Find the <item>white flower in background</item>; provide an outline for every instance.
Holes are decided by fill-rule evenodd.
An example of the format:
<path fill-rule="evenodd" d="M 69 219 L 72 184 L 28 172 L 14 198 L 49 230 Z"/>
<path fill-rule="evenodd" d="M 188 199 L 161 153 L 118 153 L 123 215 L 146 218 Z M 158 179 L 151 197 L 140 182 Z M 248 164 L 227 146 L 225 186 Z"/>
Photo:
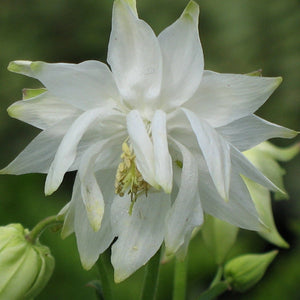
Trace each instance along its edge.
<path fill-rule="evenodd" d="M 63 237 L 75 231 L 83 267 L 90 269 L 101 253 L 117 238 L 112 247 L 112 261 L 117 282 L 125 279 L 152 257 L 164 242 L 168 253 L 185 252 L 192 230 L 203 223 L 203 212 L 243 228 L 260 231 L 262 225 L 247 189 L 240 174 L 270 189 L 277 190 L 274 185 L 240 153 L 272 137 L 293 138 L 295 132 L 263 120 L 253 114 L 268 98 L 280 83 L 282 78 L 269 78 L 217 73 L 204 70 L 203 55 L 198 32 L 199 6 L 191 0 L 179 19 L 156 37 L 150 26 L 138 18 L 134 0 L 116 0 L 113 7 L 112 28 L 108 50 L 108 65 L 97 61 L 88 61 L 78 64 L 14 61 L 9 66 L 9 70 L 38 79 L 47 88 L 39 91 L 27 91 L 27 98 L 34 92 L 38 95 L 15 103 L 9 108 L 10 115 L 43 130 L 17 158 L 0 172 L 11 174 L 21 174 L 35 172 L 47 173 L 45 192 L 50 195 L 59 187 L 67 171 L 78 170 L 71 201 L 64 209 L 65 217 Z"/>

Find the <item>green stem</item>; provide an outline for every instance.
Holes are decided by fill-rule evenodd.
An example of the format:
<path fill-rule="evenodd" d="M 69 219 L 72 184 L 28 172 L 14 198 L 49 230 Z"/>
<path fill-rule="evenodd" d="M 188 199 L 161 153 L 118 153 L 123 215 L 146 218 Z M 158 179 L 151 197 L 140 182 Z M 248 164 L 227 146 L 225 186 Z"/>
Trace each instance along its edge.
<path fill-rule="evenodd" d="M 51 227 L 55 225 L 60 224 L 63 222 L 64 217 L 63 216 L 59 216 L 55 215 L 54 216 L 50 216 L 44 219 L 37 224 L 35 226 L 26 236 L 26 238 L 30 243 L 34 244 L 42 233 L 46 228 Z"/>
<path fill-rule="evenodd" d="M 224 293 L 224 292 L 228 290 L 228 283 L 223 281 L 221 281 L 217 283 L 212 287 L 207 290 L 203 293 L 202 293 L 198 299 L 199 300 L 211 300 L 215 299 L 220 295 Z"/>
<path fill-rule="evenodd" d="M 140 299 L 143 300 L 154 300 L 156 296 L 157 289 L 158 283 L 159 268 L 160 264 L 160 260 L 161 250 L 159 250 L 151 259 L 148 263 L 146 269 L 146 271 L 144 279 L 144 284 Z"/>
<path fill-rule="evenodd" d="M 219 283 L 222 277 L 223 273 L 223 266 L 221 265 L 219 265 L 215 276 L 210 286 L 210 288 L 214 287 L 217 283 Z"/>
<path fill-rule="evenodd" d="M 109 260 L 109 253 L 104 252 L 100 257 L 97 262 L 97 266 L 98 268 L 101 285 L 102 292 L 105 300 L 113 300 L 114 298 L 112 283 L 113 283 L 113 277 L 111 270 L 110 272 L 111 266 Z"/>
<path fill-rule="evenodd" d="M 182 300 L 186 299 L 186 289 L 187 269 L 187 263 L 188 259 L 186 256 L 185 259 L 182 261 L 176 258 L 175 263 L 174 286 L 173 284 L 173 295 L 172 299 L 175 300 Z"/>

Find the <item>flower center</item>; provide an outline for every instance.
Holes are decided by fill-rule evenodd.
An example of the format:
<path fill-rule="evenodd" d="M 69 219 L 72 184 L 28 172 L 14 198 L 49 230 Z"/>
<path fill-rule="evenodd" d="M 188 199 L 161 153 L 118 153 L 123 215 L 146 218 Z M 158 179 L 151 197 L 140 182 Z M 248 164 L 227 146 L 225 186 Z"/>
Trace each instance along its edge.
<path fill-rule="evenodd" d="M 116 173 L 115 184 L 115 193 L 122 197 L 123 197 L 126 192 L 131 195 L 131 205 L 129 210 L 129 214 L 131 215 L 133 206 L 137 199 L 140 194 L 145 193 L 147 197 L 148 190 L 151 186 L 144 179 L 139 171 L 136 166 L 135 159 L 135 155 L 133 152 L 132 147 L 128 146 L 126 140 L 122 145 L 122 151 L 121 157 L 122 161 L 119 165 Z"/>

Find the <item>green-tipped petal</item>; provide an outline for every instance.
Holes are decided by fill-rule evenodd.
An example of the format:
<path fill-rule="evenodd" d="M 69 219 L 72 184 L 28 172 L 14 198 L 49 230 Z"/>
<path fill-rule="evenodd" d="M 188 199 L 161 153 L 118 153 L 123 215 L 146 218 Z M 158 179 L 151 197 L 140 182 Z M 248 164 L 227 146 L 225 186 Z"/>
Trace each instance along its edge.
<path fill-rule="evenodd" d="M 124 2 L 128 4 L 128 5 L 132 10 L 137 17 L 138 15 L 136 5 L 136 0 L 123 0 Z"/>
<path fill-rule="evenodd" d="M 242 75 L 238 74 L 223 74 L 205 70 L 202 79 L 198 89 L 190 100 L 184 104 L 188 108 L 198 115 L 199 118 L 202 118 L 209 122 L 213 127 L 218 127 L 226 125 L 233 121 L 249 115 L 255 112 L 266 101 L 279 85 L 283 81 L 281 77 L 272 78 Z"/>
<path fill-rule="evenodd" d="M 167 111 L 179 106 L 191 98 L 199 86 L 202 77 L 204 66 L 204 61 L 202 48 L 199 37 L 198 27 L 199 7 L 195 2 L 190 2 L 179 19 L 161 32 L 158 38 L 163 56 L 163 71 L 161 97 L 163 106 Z"/>
<path fill-rule="evenodd" d="M 190 1 L 183 12 L 181 17 L 186 18 L 192 18 L 193 22 L 196 22 L 198 25 L 199 11 L 199 6 L 196 2 L 192 1 Z"/>
<path fill-rule="evenodd" d="M 39 88 L 37 89 L 24 89 L 22 90 L 23 100 L 27 100 L 27 99 L 35 97 L 40 95 L 41 94 L 42 94 L 48 90 L 44 88 Z"/>
<path fill-rule="evenodd" d="M 74 117 L 74 120 L 82 112 L 73 106 L 63 102 L 59 98 L 55 97 L 48 92 L 44 89 L 39 89 L 37 90 L 29 90 L 23 91 L 23 100 L 13 103 L 7 110 L 10 116 L 44 130 L 66 119 Z"/>
<path fill-rule="evenodd" d="M 109 42 L 108 51 L 108 56 L 107 60 L 114 75 L 115 80 L 119 90 L 124 100 L 129 106 L 143 109 L 147 103 L 156 101 L 160 93 L 162 72 L 162 62 L 161 51 L 158 40 L 150 26 L 146 23 L 138 18 L 132 9 L 131 2 L 120 0 L 114 2 L 112 17 L 112 29 Z"/>
<path fill-rule="evenodd" d="M 31 77 L 35 78 L 35 76 L 31 68 L 32 61 L 19 60 L 16 60 L 18 61 L 13 61 L 9 63 L 8 68 L 8 70 L 12 72 L 22 74 Z"/>

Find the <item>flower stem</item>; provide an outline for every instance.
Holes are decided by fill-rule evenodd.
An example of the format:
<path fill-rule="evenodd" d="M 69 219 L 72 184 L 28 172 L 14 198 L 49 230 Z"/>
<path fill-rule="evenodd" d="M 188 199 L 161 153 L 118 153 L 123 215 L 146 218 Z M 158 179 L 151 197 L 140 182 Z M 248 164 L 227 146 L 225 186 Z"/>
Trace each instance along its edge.
<path fill-rule="evenodd" d="M 26 236 L 26 238 L 30 243 L 34 244 L 46 228 L 54 226 L 62 223 L 64 218 L 65 217 L 61 216 L 53 215 L 55 216 L 50 216 L 42 220 L 37 224 L 34 227 Z"/>
<path fill-rule="evenodd" d="M 159 250 L 152 258 L 148 263 L 146 269 L 146 271 L 144 279 L 144 284 L 140 299 L 141 300 L 153 300 L 155 299 L 157 290 L 158 282 L 159 271 L 160 261 L 161 250 Z"/>
<path fill-rule="evenodd" d="M 100 257 L 97 262 L 97 266 L 98 268 L 101 285 L 103 296 L 105 300 L 113 300 L 114 298 L 112 283 L 113 282 L 112 273 L 110 269 L 111 268 L 109 260 L 109 253 L 104 252 Z"/>
<path fill-rule="evenodd" d="M 173 295 L 172 299 L 175 300 L 185 300 L 186 298 L 186 287 L 187 267 L 187 263 L 188 259 L 186 256 L 183 261 L 176 258 L 175 263 L 174 285 L 173 288 Z"/>
<path fill-rule="evenodd" d="M 207 290 L 203 293 L 202 293 L 198 299 L 199 300 L 211 300 L 215 299 L 220 295 L 224 293 L 224 292 L 228 290 L 228 283 L 224 281 L 221 281 L 217 283 L 212 287 Z"/>
<path fill-rule="evenodd" d="M 223 266 L 221 265 L 219 265 L 215 276 L 210 286 L 210 288 L 214 287 L 215 285 L 219 283 L 222 277 L 223 273 Z"/>

